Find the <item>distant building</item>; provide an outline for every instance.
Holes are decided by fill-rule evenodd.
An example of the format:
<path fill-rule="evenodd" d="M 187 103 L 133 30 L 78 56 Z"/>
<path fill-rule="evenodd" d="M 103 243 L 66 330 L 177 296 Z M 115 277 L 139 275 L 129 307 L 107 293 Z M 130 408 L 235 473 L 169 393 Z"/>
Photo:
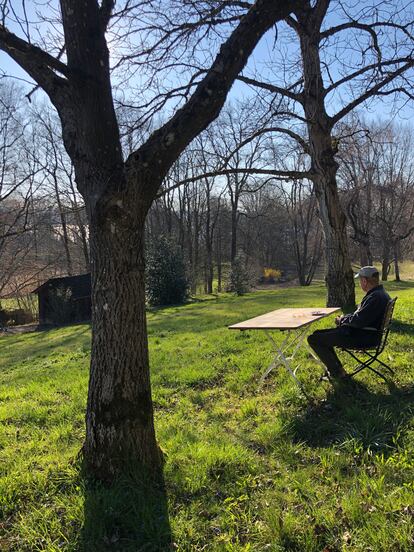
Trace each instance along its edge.
<path fill-rule="evenodd" d="M 58 326 L 79 322 L 88 321 L 91 319 L 91 274 L 82 274 L 84 275 L 53 278 L 48 280 L 31 292 L 38 294 L 39 322 L 39 327 Z"/>

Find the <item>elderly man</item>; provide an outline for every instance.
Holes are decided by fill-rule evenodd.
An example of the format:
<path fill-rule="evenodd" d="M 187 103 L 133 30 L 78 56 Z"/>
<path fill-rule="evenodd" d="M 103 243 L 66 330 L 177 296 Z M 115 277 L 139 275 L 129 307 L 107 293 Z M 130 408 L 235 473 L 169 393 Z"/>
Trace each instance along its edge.
<path fill-rule="evenodd" d="M 348 377 L 334 349 L 335 346 L 353 349 L 372 347 L 376 346 L 380 337 L 378 331 L 381 326 L 387 304 L 390 299 L 389 295 L 379 283 L 379 272 L 374 266 L 366 266 L 359 270 L 354 278 L 359 278 L 361 287 L 366 294 L 358 308 L 353 314 L 342 315 L 335 320 L 337 328 L 316 331 L 308 337 L 308 343 L 327 368 L 329 374 L 335 381 Z"/>

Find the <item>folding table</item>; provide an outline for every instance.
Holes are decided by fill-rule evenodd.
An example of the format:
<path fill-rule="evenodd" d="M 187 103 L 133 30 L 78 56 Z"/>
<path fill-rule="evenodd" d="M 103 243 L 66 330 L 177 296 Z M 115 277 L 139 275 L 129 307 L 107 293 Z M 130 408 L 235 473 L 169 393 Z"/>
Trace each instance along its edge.
<path fill-rule="evenodd" d="M 257 317 L 229 326 L 229 329 L 245 331 L 248 330 L 263 330 L 271 343 L 275 355 L 273 361 L 263 374 L 260 380 L 261 385 L 264 380 L 276 366 L 283 364 L 286 369 L 296 382 L 299 387 L 306 396 L 304 389 L 296 374 L 297 370 L 299 366 L 293 369 L 289 361 L 293 359 L 303 343 L 308 332 L 309 326 L 322 319 L 340 310 L 340 307 L 333 307 L 323 308 L 316 307 L 312 308 L 286 308 L 278 309 Z M 270 332 L 274 330 L 287 333 L 285 337 L 279 346 Z M 312 350 L 305 340 L 305 343 L 314 358 L 320 362 Z M 285 355 L 290 350 L 290 356 Z"/>

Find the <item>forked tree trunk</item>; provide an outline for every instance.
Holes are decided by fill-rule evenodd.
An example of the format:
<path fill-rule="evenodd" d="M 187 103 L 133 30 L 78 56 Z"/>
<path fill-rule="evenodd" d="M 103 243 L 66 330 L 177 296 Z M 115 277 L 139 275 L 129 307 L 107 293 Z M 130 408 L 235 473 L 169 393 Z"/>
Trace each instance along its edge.
<path fill-rule="evenodd" d="M 336 179 L 338 165 L 335 159 L 335 152 L 332 146 L 332 125 L 324 104 L 323 83 L 319 53 L 319 32 L 307 11 L 300 15 L 300 22 L 302 30 L 300 38 L 304 75 L 304 84 L 305 90 L 302 97 L 303 105 L 308 123 L 309 147 L 309 152 L 312 162 L 313 181 L 319 208 L 319 213 L 325 236 L 326 262 L 327 306 L 341 306 L 345 312 L 355 308 L 355 288 L 348 247 L 348 240 L 346 230 L 346 218 L 339 201 Z"/>
<path fill-rule="evenodd" d="M 326 255 L 326 262 L 327 306 L 341 306 L 345 312 L 349 312 L 355 308 L 355 290 L 353 273 L 350 262 L 349 257 L 345 215 L 339 206 L 339 200 L 335 181 L 321 185 L 315 181 L 315 189 L 318 200 L 320 215 L 324 230 L 326 247 L 325 251 Z"/>
<path fill-rule="evenodd" d="M 153 408 L 150 388 L 145 306 L 144 227 L 145 212 L 132 214 L 123 206 L 124 200 L 115 198 L 111 200 L 113 213 L 108 212 L 102 217 L 90 216 L 92 272 L 92 300 L 93 308 L 91 368 L 86 419 L 86 440 L 84 446 L 84 458 L 88 470 L 101 480 L 111 480 L 114 474 L 144 465 L 155 473 L 161 469 L 161 459 L 156 442 L 153 419 Z"/>

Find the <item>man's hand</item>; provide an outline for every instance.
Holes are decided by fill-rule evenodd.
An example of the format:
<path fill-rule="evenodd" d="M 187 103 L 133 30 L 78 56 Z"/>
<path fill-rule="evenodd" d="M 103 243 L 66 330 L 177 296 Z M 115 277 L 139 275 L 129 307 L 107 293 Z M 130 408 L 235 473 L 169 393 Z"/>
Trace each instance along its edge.
<path fill-rule="evenodd" d="M 343 318 L 342 314 L 341 316 L 337 316 L 335 320 L 336 325 L 339 326 L 340 326 L 342 318 Z"/>

